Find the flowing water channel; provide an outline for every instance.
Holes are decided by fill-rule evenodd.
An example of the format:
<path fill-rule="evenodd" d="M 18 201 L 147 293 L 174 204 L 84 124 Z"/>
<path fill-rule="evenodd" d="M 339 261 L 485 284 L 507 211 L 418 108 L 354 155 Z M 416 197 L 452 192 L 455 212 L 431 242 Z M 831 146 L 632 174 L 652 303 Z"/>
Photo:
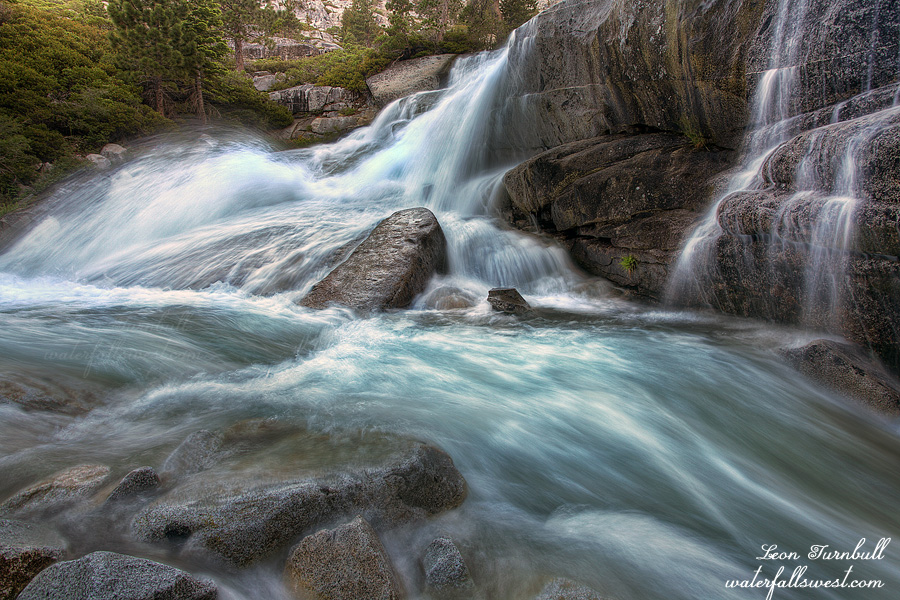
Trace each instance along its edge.
<path fill-rule="evenodd" d="M 514 128 L 506 98 L 515 81 L 503 51 L 460 60 L 447 91 L 421 94 L 386 107 L 374 124 L 335 144 L 278 153 L 251 135 L 209 130 L 186 139 L 159 138 L 121 168 L 58 189 L 38 223 L 0 255 L 0 371 L 53 380 L 93 395 L 97 406 L 84 416 L 65 417 L 0 405 L 0 499 L 66 466 L 106 463 L 119 475 L 145 463 L 157 467 L 186 436 L 199 429 L 218 430 L 251 419 L 270 419 L 304 428 L 315 439 L 351 444 L 362 436 L 396 435 L 424 440 L 448 451 L 470 486 L 464 506 L 415 529 L 384 536 L 388 550 L 414 597 L 419 548 L 439 532 L 451 533 L 467 557 L 480 598 L 530 598 L 548 576 L 570 576 L 617 600 L 764 599 L 769 590 L 727 587 L 728 580 L 770 576 L 807 564 L 807 580 L 841 579 L 880 580 L 883 588 L 776 589 L 773 598 L 858 600 L 891 599 L 900 595 L 900 537 L 879 560 L 810 560 L 805 557 L 813 544 L 851 552 L 863 537 L 869 550 L 900 528 L 900 428 L 826 392 L 788 368 L 775 349 L 808 341 L 815 334 L 702 313 L 668 311 L 629 303 L 573 268 L 562 250 L 542 240 L 504 229 L 490 214 L 500 176 L 521 158 L 509 147 Z M 403 207 L 423 205 L 433 209 L 447 234 L 451 272 L 434 282 L 410 310 L 361 318 L 346 309 L 307 310 L 295 302 L 382 218 Z M 230 598 L 282 598 L 280 566 L 268 563 L 243 572 L 207 570 Z M 537 310 L 523 318 L 492 313 L 483 299 L 489 287 L 515 285 Z M 332 442 L 307 442 L 302 450 L 309 471 L 334 462 Z M 475 299 L 474 307 L 448 310 L 430 308 L 445 287 Z M 255 478 L 299 450 L 279 447 L 270 460 L 242 467 Z M 801 560 L 758 560 L 764 544 L 799 553 Z M 147 554 L 147 548 L 116 541 L 115 549 Z M 85 542 L 85 551 L 104 548 L 102 537 Z"/>

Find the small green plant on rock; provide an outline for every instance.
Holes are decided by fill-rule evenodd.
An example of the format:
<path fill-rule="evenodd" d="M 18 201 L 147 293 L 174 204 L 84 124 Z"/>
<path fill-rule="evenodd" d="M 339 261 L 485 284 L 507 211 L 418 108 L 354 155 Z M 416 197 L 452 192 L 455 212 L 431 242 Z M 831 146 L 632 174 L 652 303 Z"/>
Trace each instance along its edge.
<path fill-rule="evenodd" d="M 638 261 L 635 256 L 630 254 L 622 257 L 619 264 L 624 271 L 630 276 L 631 276 L 636 269 L 638 265 Z"/>

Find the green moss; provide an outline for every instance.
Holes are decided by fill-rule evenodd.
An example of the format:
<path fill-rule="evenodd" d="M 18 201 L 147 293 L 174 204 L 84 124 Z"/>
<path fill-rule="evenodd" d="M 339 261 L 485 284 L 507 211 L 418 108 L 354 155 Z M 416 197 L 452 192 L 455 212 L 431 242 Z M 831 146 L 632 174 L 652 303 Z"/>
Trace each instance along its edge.
<path fill-rule="evenodd" d="M 619 262 L 619 266 L 630 276 L 632 275 L 637 268 L 639 263 L 637 259 L 634 255 L 629 254 L 622 257 Z"/>

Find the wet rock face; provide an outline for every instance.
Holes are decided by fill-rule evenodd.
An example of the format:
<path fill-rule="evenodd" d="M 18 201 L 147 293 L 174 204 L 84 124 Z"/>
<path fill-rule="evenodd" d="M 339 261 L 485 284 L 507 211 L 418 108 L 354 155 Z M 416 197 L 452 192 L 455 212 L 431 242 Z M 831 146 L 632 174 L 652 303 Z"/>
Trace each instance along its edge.
<path fill-rule="evenodd" d="M 384 467 L 327 478 L 286 481 L 233 491 L 224 490 L 213 482 L 192 486 L 189 482 L 138 513 L 132 522 L 132 534 L 140 541 L 166 543 L 186 554 L 211 557 L 239 566 L 248 565 L 281 549 L 316 527 L 352 515 L 361 515 L 376 528 L 390 527 L 424 518 L 459 506 L 467 495 L 466 483 L 448 455 L 433 447 L 419 445 Z"/>
<path fill-rule="evenodd" d="M 315 284 L 307 296 L 301 301 L 301 305 L 311 308 L 324 308 L 332 304 L 345 306 L 364 312 L 408 307 L 416 295 L 424 291 L 430 277 L 446 269 L 446 241 L 442 230 L 434 214 L 426 208 L 414 208 L 396 212 L 378 224 L 369 236 L 348 258 L 321 281 Z"/>
<path fill-rule="evenodd" d="M 292 550 L 285 569 L 285 580 L 297 599 L 316 598 L 324 600 L 352 600 L 364 598 L 375 600 L 396 600 L 403 597 L 402 588 L 398 582 L 389 559 L 376 533 L 364 519 L 357 517 L 351 522 L 330 530 L 322 530 L 305 538 Z"/>
<path fill-rule="evenodd" d="M 270 100 L 286 106 L 294 113 L 305 113 L 309 112 L 316 113 L 322 112 L 328 106 L 339 102 L 352 103 L 358 101 L 358 94 L 349 90 L 340 87 L 322 86 L 316 86 L 309 83 L 294 87 L 269 93 Z"/>
<path fill-rule="evenodd" d="M 65 541 L 54 531 L 46 527 L 12 520 L 0 519 L 0 600 L 13 600 L 38 573 L 61 558 L 66 550 Z"/>
<path fill-rule="evenodd" d="M 514 47 L 509 55 L 524 75 L 521 87 L 523 105 L 537 123 L 535 147 L 549 147 L 619 131 L 636 123 L 660 130 L 696 132 L 723 146 L 736 147 L 748 117 L 748 96 L 745 76 L 748 51 L 758 31 L 766 2 L 701 2 L 690 0 L 640 1 L 621 3 L 579 0 L 560 3 L 541 13 L 519 37 L 534 34 L 533 40 Z"/>
<path fill-rule="evenodd" d="M 731 164 L 734 153 L 715 149 L 697 149 L 683 136 L 660 133 L 603 136 L 560 146 L 538 155 L 508 172 L 504 179 L 510 202 L 502 211 L 507 220 L 524 230 L 536 225 L 541 232 L 553 235 L 569 248 L 574 259 L 590 273 L 603 276 L 621 286 L 630 288 L 640 295 L 659 299 L 662 295 L 670 265 L 674 262 L 685 238 L 690 234 L 712 194 L 719 174 Z"/>
<path fill-rule="evenodd" d="M 802 347 L 784 350 L 782 354 L 792 366 L 805 375 L 832 388 L 847 397 L 868 406 L 878 412 L 890 417 L 900 416 L 900 380 L 888 373 L 883 366 L 869 356 L 859 347 L 823 339 L 814 341 Z"/>
<path fill-rule="evenodd" d="M 69 600 L 95 600 L 99 598 L 114 598 L 124 600 L 215 600 L 218 596 L 217 588 L 212 582 L 198 579 L 179 569 L 144 559 L 108 552 L 95 552 L 80 559 L 56 564 L 40 572 L 18 596 L 18 600 L 35 600 L 51 598 L 65 598 Z"/>

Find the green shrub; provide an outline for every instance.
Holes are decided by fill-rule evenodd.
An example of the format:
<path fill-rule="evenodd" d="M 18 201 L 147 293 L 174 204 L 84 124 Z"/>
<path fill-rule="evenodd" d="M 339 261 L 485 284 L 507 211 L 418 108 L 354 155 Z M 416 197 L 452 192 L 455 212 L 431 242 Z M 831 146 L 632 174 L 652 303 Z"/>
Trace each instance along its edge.
<path fill-rule="evenodd" d="M 619 265 L 630 277 L 637 268 L 639 263 L 636 257 L 630 254 L 622 257 L 619 263 Z"/>

